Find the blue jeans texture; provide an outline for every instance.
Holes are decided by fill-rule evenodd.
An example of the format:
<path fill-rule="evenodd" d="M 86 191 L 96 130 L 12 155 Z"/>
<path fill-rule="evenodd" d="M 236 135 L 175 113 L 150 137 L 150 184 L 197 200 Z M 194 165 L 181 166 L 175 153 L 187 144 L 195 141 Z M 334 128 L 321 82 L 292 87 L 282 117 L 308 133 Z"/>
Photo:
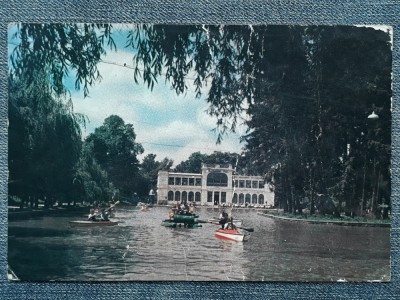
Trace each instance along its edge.
<path fill-rule="evenodd" d="M 396 0 L 308 0 L 185 0 L 33 0 L 0 0 L 0 196 L 0 299 L 189 299 L 376 299 L 400 299 L 399 262 L 399 223 L 400 204 L 399 159 L 400 118 L 399 101 L 399 57 L 400 2 Z M 391 283 L 329 283 L 219 282 L 137 282 L 115 283 L 78 283 L 30 282 L 16 283 L 8 282 L 6 274 L 7 264 L 7 150 L 7 75 L 8 71 L 7 44 L 7 27 L 10 22 L 92 22 L 182 24 L 202 23 L 211 24 L 255 24 L 334 25 L 377 24 L 392 25 L 394 33 L 393 58 L 393 112 L 392 135 L 392 197 L 391 262 L 392 266 Z"/>

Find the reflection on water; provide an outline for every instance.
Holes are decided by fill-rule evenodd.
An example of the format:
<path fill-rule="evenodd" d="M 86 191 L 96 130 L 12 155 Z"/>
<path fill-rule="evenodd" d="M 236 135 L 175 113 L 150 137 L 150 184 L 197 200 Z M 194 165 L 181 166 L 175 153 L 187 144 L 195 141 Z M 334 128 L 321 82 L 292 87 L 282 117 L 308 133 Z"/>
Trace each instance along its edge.
<path fill-rule="evenodd" d="M 189 229 L 181 228 L 167 228 L 160 225 L 162 220 L 167 217 L 168 208 L 157 207 L 145 212 L 132 208 L 119 208 L 116 217 L 122 223 L 113 227 L 70 228 L 67 222 L 83 217 L 46 217 L 9 223 L 9 263 L 21 280 L 46 281 L 50 280 L 107 281 L 161 280 L 197 280 L 206 281 L 213 280 L 282 281 L 336 281 L 343 278 L 349 281 L 390 280 L 390 232 L 388 228 L 346 227 L 331 225 L 321 225 L 281 221 L 260 216 L 253 210 L 234 209 L 234 216 L 239 219 L 243 219 L 245 227 L 254 227 L 255 231 L 242 243 L 232 242 L 216 238 L 213 233 L 217 225 L 203 224 L 202 228 Z M 217 209 L 199 208 L 198 213 L 203 221 L 220 214 Z"/>

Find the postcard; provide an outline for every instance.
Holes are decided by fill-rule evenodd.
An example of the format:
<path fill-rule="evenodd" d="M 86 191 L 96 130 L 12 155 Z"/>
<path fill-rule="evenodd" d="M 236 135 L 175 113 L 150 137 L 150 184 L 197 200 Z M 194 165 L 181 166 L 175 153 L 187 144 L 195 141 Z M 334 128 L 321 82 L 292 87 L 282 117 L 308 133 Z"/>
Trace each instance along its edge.
<path fill-rule="evenodd" d="M 10 23 L 8 29 L 8 119 L 8 279 L 14 281 L 62 282 L 203 281 L 287 282 L 391 282 L 390 231 L 392 217 L 391 194 L 392 70 L 392 27 L 380 25 L 356 26 L 220 25 L 198 24 L 189 25 L 60 23 Z"/>

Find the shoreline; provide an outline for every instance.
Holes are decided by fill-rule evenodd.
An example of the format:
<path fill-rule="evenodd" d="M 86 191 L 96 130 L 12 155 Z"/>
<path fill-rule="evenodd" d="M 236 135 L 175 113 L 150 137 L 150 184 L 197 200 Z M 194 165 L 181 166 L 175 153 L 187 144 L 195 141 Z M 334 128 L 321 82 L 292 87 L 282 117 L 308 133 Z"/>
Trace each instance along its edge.
<path fill-rule="evenodd" d="M 258 212 L 257 214 L 263 216 L 273 218 L 280 220 L 298 222 L 305 222 L 313 224 L 331 225 L 350 226 L 354 226 L 375 227 L 391 227 L 391 223 L 383 223 L 361 222 L 352 221 L 328 220 L 321 220 L 303 219 L 286 217 L 267 213 Z"/>
<path fill-rule="evenodd" d="M 27 208 L 19 209 L 21 208 L 8 207 L 8 221 L 21 220 L 37 217 L 40 217 L 50 215 L 54 215 L 71 214 L 83 212 L 82 213 L 89 211 L 89 207 L 75 206 L 71 206 L 69 207 L 62 207 L 40 208 Z"/>

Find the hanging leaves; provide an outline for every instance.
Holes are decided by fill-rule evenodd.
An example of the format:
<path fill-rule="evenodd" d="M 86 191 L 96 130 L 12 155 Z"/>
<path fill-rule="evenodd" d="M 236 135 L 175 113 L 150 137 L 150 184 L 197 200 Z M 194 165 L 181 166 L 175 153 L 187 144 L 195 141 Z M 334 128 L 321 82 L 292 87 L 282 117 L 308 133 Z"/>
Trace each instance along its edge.
<path fill-rule="evenodd" d="M 21 23 L 17 25 L 17 30 L 14 37 L 18 42 L 11 55 L 10 60 L 12 64 L 11 72 L 16 76 L 21 77 L 25 77 L 28 82 L 32 82 L 37 73 L 48 74 L 49 80 L 49 84 L 57 96 L 65 92 L 64 80 L 66 76 L 72 72 L 76 75 L 75 86 L 79 90 L 83 84 L 84 95 L 87 96 L 89 92 L 89 87 L 101 78 L 97 65 L 102 56 L 106 54 L 105 46 L 112 50 L 116 50 L 116 46 L 111 34 L 112 30 L 112 25 L 108 24 L 45 24 Z"/>

